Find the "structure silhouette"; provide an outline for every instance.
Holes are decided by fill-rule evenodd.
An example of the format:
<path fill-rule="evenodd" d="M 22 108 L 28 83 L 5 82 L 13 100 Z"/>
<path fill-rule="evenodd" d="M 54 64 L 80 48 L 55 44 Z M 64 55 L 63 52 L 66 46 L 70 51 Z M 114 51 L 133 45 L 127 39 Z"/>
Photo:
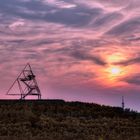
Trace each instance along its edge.
<path fill-rule="evenodd" d="M 13 83 L 9 89 L 6 94 L 9 95 L 19 95 L 21 96 L 20 99 L 23 100 L 28 96 L 37 96 L 39 100 L 40 98 L 41 100 L 41 93 L 38 85 L 36 80 L 36 76 L 35 76 L 29 63 L 25 66 L 25 67 L 21 72 L 14 82 Z M 17 83 L 18 87 L 19 93 L 15 94 L 16 93 L 11 93 L 12 90 Z"/>
<path fill-rule="evenodd" d="M 124 96 L 122 96 L 122 107 L 123 111 L 125 107 L 124 99 Z"/>

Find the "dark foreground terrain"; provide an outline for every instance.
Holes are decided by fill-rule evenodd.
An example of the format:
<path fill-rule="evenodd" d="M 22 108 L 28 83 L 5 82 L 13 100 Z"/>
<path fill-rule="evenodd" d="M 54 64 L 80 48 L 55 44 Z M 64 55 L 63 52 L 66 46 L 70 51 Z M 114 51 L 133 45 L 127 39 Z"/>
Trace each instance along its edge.
<path fill-rule="evenodd" d="M 96 104 L 92 104 L 76 102 L 65 102 L 62 100 L 53 100 L 31 101 L 20 101 L 0 101 L 0 140 L 140 140 L 140 114 L 135 112 L 128 109 L 124 110 L 118 107 L 114 107 L 102 106 Z"/>

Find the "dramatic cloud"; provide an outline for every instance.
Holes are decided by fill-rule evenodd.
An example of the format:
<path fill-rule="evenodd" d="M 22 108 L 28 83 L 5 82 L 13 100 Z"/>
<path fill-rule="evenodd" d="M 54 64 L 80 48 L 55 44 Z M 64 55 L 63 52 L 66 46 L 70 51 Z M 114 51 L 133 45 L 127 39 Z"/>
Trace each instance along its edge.
<path fill-rule="evenodd" d="M 75 58 L 82 61 L 84 60 L 85 61 L 91 61 L 98 65 L 105 65 L 106 63 L 102 60 L 99 58 L 95 56 L 90 55 L 83 52 L 77 51 L 78 52 L 73 52 L 71 55 Z"/>
<path fill-rule="evenodd" d="M 122 79 L 125 81 L 130 84 L 138 85 L 139 87 L 140 83 L 140 73 L 138 73 L 138 74 L 127 77 L 124 78 L 126 79 Z"/>
<path fill-rule="evenodd" d="M 119 25 L 116 26 L 108 32 L 106 33 L 108 34 L 116 36 L 125 36 L 123 35 L 127 36 L 131 35 L 133 32 L 133 34 L 137 33 L 140 29 L 140 17 L 136 17 L 138 18 L 132 18 L 130 21 L 130 19 L 126 21 L 124 21 L 124 22 L 119 24 Z"/>
<path fill-rule="evenodd" d="M 122 65 L 126 66 L 129 65 L 140 63 L 140 57 L 135 57 L 137 58 L 134 58 L 124 61 L 116 63 L 114 64 Z"/>
<path fill-rule="evenodd" d="M 25 25 L 24 21 L 20 20 L 19 20 L 17 21 L 16 21 L 10 25 L 9 24 L 9 28 L 14 29 L 18 27 L 21 27 Z"/>
<path fill-rule="evenodd" d="M 86 95 L 86 101 L 91 100 L 91 98 L 99 95 L 105 99 L 101 101 L 105 104 L 110 96 L 114 101 L 116 97 L 120 98 L 124 93 L 128 93 L 129 99 L 130 101 L 131 91 L 135 93 L 140 90 L 139 85 L 139 73 L 136 72 L 140 67 L 139 65 L 140 61 L 140 7 L 140 0 L 107 0 L 109 1 L 101 0 L 0 0 L 0 66 L 0 86 L 2 97 L 5 98 L 4 94 L 12 82 L 23 67 L 27 62 L 31 63 L 38 77 L 39 83 L 40 83 L 44 98 L 48 97 L 52 98 L 51 92 L 46 94 L 46 90 L 51 88 L 51 90 L 64 89 L 69 93 L 73 87 L 77 89 L 76 92 L 71 92 L 70 95 L 66 93 L 62 95 L 60 90 L 59 95 L 55 94 L 52 97 L 57 97 L 61 94 L 61 98 L 77 100 L 84 99 L 85 94 L 80 92 L 92 90 L 90 92 L 89 99 Z M 119 75 L 115 74 L 111 74 L 112 69 L 116 68 L 121 69 Z M 118 105 L 116 101 L 112 105 Z M 113 93 L 115 93 L 120 93 L 117 95 Z"/>

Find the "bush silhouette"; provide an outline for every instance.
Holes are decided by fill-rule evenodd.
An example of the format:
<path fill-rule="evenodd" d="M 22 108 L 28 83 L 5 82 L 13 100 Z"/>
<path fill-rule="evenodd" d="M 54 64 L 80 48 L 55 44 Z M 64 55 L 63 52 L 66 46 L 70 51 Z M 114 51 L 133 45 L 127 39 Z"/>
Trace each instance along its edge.
<path fill-rule="evenodd" d="M 118 107 L 102 106 L 97 104 L 93 104 L 77 102 L 66 102 L 62 100 L 58 100 L 24 101 L 16 101 L 0 101 L 0 140 L 42 140 L 140 140 L 140 114 L 136 112 L 129 109 L 124 110 Z"/>

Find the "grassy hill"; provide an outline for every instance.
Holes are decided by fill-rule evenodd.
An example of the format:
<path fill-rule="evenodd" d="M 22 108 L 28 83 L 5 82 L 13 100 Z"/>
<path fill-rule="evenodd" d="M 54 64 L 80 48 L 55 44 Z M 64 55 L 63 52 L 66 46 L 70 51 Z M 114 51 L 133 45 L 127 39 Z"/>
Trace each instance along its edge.
<path fill-rule="evenodd" d="M 140 140 L 140 114 L 129 109 L 122 110 L 122 108 L 116 107 L 103 106 L 96 104 L 85 103 L 77 102 L 66 102 L 62 100 L 47 100 L 35 101 L 27 100 L 29 101 L 9 100 L 0 100 L 0 140 Z"/>

